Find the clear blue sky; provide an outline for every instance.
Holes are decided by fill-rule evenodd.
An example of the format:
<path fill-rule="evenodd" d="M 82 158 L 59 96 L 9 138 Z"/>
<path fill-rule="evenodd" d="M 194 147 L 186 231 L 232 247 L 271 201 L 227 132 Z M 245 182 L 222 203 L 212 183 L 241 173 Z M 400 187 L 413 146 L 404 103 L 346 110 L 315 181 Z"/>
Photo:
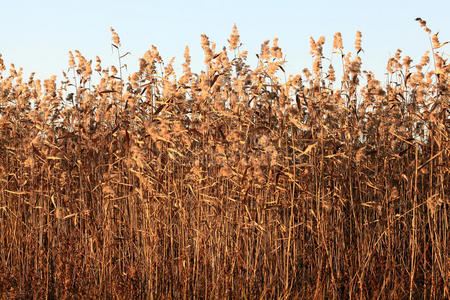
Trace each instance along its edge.
<path fill-rule="evenodd" d="M 440 30 L 440 42 L 450 40 L 449 1 L 442 0 L 402 1 L 390 0 L 360 1 L 282 1 L 251 0 L 205 1 L 158 1 L 154 0 L 144 1 L 95 1 L 34 0 L 30 1 L 17 0 L 13 1 L 2 1 L 0 23 L 0 51 L 6 63 L 15 63 L 16 67 L 23 67 L 26 75 L 33 71 L 43 79 L 67 69 L 68 51 L 77 49 L 88 59 L 95 59 L 96 55 L 100 56 L 104 64 L 116 64 L 116 56 L 112 53 L 110 43 L 110 25 L 114 28 L 120 36 L 124 52 L 129 51 L 133 54 L 125 59 L 131 73 L 137 70 L 137 61 L 153 44 L 157 46 L 163 58 L 167 62 L 175 55 L 175 65 L 182 65 L 185 45 L 190 46 L 193 71 L 198 72 L 203 68 L 203 53 L 200 46 L 200 36 L 203 32 L 221 49 L 227 43 L 233 24 L 237 24 L 243 46 L 249 53 L 252 62 L 263 41 L 277 37 L 288 62 L 286 66 L 288 73 L 298 73 L 305 67 L 311 68 L 311 58 L 309 52 L 309 37 L 319 38 L 323 34 L 326 38 L 326 45 L 331 46 L 334 32 L 342 32 L 345 50 L 352 50 L 356 31 L 361 30 L 363 37 L 363 68 L 374 72 L 382 77 L 389 57 L 399 48 L 417 62 L 423 53 L 430 48 L 427 35 L 413 18 L 422 17 L 433 31 Z M 325 47 L 325 56 L 329 55 L 329 48 Z"/>

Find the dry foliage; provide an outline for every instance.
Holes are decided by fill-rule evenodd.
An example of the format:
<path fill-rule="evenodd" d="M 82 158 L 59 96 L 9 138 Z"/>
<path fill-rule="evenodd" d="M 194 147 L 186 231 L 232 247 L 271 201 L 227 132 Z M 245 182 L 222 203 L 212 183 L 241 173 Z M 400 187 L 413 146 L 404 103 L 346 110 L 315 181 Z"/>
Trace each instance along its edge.
<path fill-rule="evenodd" d="M 0 298 L 9 298 L 210 298 L 391 298 L 448 298 L 450 294 L 449 229 L 450 146 L 449 139 L 449 66 L 437 34 L 433 34 L 424 21 L 417 19 L 430 37 L 431 48 L 416 65 L 399 51 L 388 61 L 388 82 L 382 85 L 371 72 L 361 70 L 361 32 L 356 33 L 355 54 L 345 53 L 340 32 L 333 37 L 334 56 L 342 59 L 343 78 L 337 81 L 334 67 L 323 56 L 324 37 L 311 41 L 312 70 L 304 69 L 302 75 L 284 77 L 284 57 L 277 40 L 263 42 L 256 69 L 249 68 L 236 26 L 229 40 L 229 47 L 219 50 L 202 34 L 206 70 L 198 74 L 191 73 L 189 49 L 185 51 L 184 71 L 178 78 L 171 63 L 164 64 L 155 46 L 144 54 L 137 72 L 124 79 L 120 38 L 112 28 L 112 45 L 118 54 L 119 65 L 105 68 L 97 56 L 95 69 L 79 51 L 70 52 L 69 71 L 59 86 L 55 76 L 43 82 L 32 77 L 26 80 L 12 64 L 8 74 L 0 57 Z M 101 75 L 94 86 L 95 74 Z"/>

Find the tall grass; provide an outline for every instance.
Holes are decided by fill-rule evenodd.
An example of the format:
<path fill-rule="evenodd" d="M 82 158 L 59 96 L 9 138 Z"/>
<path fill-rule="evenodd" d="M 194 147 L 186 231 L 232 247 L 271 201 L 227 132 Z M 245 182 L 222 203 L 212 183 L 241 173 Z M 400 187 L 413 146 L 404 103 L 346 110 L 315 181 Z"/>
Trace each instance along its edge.
<path fill-rule="evenodd" d="M 182 75 L 175 74 L 172 63 L 164 64 L 155 46 L 143 55 L 139 70 L 125 79 L 121 60 L 125 54 L 114 29 L 112 42 L 120 60 L 117 66 L 103 67 L 97 56 L 95 69 L 80 52 L 70 53 L 69 71 L 60 85 L 55 76 L 43 82 L 32 77 L 26 80 L 12 64 L 8 74 L 0 57 L 0 298 L 8 298 L 200 298 L 345 298 L 376 299 L 421 298 L 442 299 L 450 296 L 449 227 L 450 150 L 449 133 L 449 69 L 442 45 L 423 20 L 417 19 L 430 37 L 431 48 L 417 64 L 399 51 L 388 61 L 388 80 L 384 85 L 370 72 L 361 70 L 361 33 L 357 33 L 354 53 L 343 51 L 341 34 L 334 35 L 333 49 L 342 62 L 330 67 L 322 52 L 325 38 L 311 39 L 312 69 L 285 79 L 283 54 L 276 40 L 263 42 L 256 69 L 247 65 L 247 51 L 242 51 L 238 31 L 234 28 L 227 49 L 217 49 L 204 34 L 201 42 L 205 53 L 205 70 L 198 75 L 191 72 L 189 51 L 187 47 Z M 343 79 L 337 79 L 333 68 L 342 69 Z M 99 73 L 98 85 L 92 78 Z"/>

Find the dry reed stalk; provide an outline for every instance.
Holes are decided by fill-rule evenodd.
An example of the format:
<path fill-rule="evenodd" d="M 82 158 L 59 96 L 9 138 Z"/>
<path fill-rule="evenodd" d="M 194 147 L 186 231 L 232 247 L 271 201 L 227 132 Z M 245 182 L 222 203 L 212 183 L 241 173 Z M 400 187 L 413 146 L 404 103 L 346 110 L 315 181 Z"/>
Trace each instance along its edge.
<path fill-rule="evenodd" d="M 441 49 L 443 45 L 422 19 L 417 19 L 430 37 L 434 68 L 428 69 L 431 54 L 426 52 L 418 65 L 398 51 L 388 64 L 388 82 L 383 86 L 371 72 L 362 71 L 361 32 L 357 33 L 355 44 L 356 55 L 344 52 L 341 33 L 334 35 L 333 48 L 342 58 L 343 78 L 337 83 L 333 63 L 327 69 L 322 68 L 324 37 L 311 41 L 312 70 L 285 79 L 282 52 L 277 40 L 262 43 L 258 68 L 252 69 L 246 64 L 247 52 L 243 51 L 237 27 L 233 27 L 228 49 L 217 52 L 205 34 L 202 38 L 207 73 L 195 74 L 191 71 L 189 49 L 185 50 L 182 76 L 177 78 L 171 62 L 166 66 L 154 45 L 140 60 L 139 70 L 125 79 L 123 72 L 120 38 L 112 28 L 112 44 L 118 54 L 118 66 L 103 67 L 97 56 L 95 70 L 100 76 L 97 85 L 92 84 L 91 63 L 79 51 L 69 52 L 69 66 L 74 76 L 58 85 L 54 77 L 42 82 L 37 79 L 22 80 L 22 71 L 11 65 L 8 75 L 0 55 L 0 298 L 58 298 L 86 297 L 91 298 L 355 298 L 449 298 L 449 226 L 448 221 L 450 169 L 448 74 L 450 69 Z"/>

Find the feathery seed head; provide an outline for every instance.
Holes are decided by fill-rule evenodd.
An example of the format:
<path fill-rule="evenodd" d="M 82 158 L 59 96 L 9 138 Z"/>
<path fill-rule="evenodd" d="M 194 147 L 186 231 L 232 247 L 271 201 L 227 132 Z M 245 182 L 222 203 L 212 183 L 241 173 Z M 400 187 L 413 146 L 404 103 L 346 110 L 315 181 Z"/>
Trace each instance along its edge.
<path fill-rule="evenodd" d="M 112 43 L 118 47 L 120 47 L 121 46 L 120 39 L 118 35 L 115 30 L 111 27 L 110 28 L 112 35 L 112 40 L 111 38 Z"/>
<path fill-rule="evenodd" d="M 238 30 L 236 24 L 234 24 L 232 34 L 230 35 L 229 44 L 229 48 L 230 50 L 234 50 L 238 48 L 240 44 L 240 36 L 238 32 Z"/>

